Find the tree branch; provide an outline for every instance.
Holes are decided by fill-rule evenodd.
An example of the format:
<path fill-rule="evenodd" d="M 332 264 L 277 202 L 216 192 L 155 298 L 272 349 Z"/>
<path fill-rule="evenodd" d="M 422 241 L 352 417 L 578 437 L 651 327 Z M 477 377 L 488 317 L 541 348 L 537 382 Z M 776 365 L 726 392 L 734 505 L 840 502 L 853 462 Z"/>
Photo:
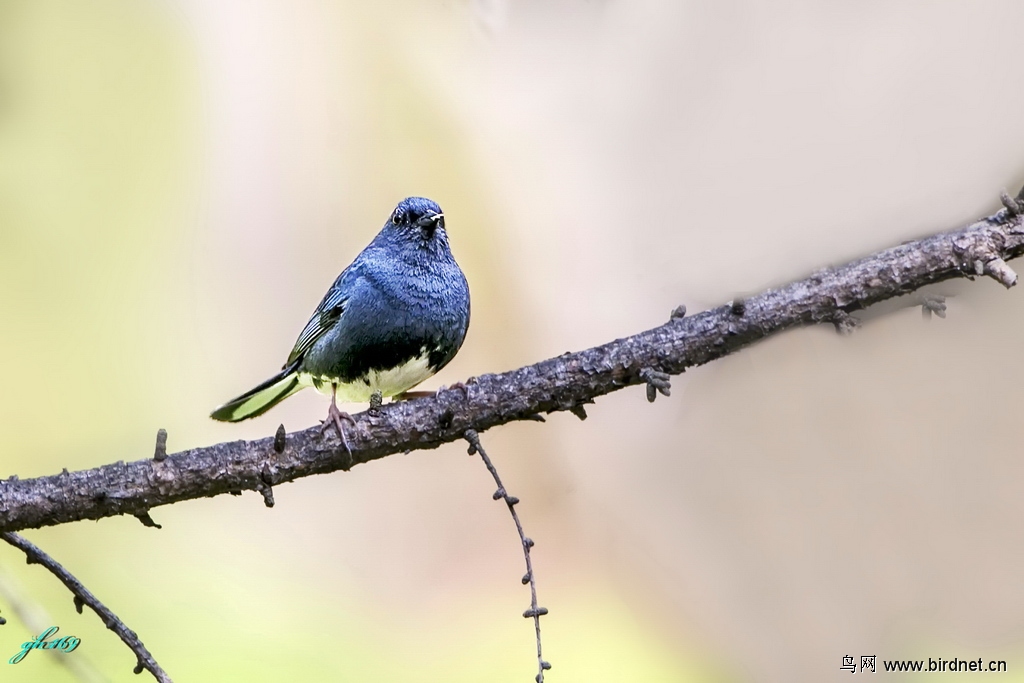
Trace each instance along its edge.
<path fill-rule="evenodd" d="M 135 632 L 130 629 L 112 612 L 97 599 L 80 581 L 49 555 L 20 535 L 8 532 L 0 534 L 0 538 L 23 551 L 29 564 L 40 564 L 57 577 L 73 594 L 76 609 L 81 615 L 84 604 L 89 606 L 101 619 L 106 627 L 115 632 L 137 657 L 137 664 L 133 672 L 138 674 L 145 670 L 150 671 L 159 683 L 172 683 L 171 679 L 155 660 L 140 640 Z"/>
<path fill-rule="evenodd" d="M 516 420 L 543 419 L 540 414 L 566 410 L 584 418 L 583 405 L 602 395 L 633 385 L 646 384 L 652 398 L 655 390 L 668 392 L 663 373 L 674 375 L 733 353 L 771 335 L 796 326 L 829 322 L 846 332 L 856 323 L 850 313 L 946 279 L 986 275 L 1010 288 L 1018 278 L 1005 262 L 1024 254 L 1024 191 L 1015 198 L 1003 196 L 1003 210 L 958 230 L 909 242 L 836 268 L 825 268 L 799 281 L 686 318 L 679 309 L 660 327 L 583 351 L 566 354 L 506 373 L 484 375 L 430 397 L 391 404 L 356 415 L 356 425 L 348 430 L 351 457 L 333 435 L 322 435 L 319 428 L 252 441 L 228 442 L 167 455 L 158 447 L 156 458 L 25 480 L 0 480 L 0 532 L 54 525 L 79 520 L 131 514 L 147 520 L 150 508 L 186 500 L 248 490 L 258 491 L 272 504 L 272 486 L 310 475 L 332 472 L 401 452 L 432 448 L 462 438 L 468 428 L 479 432 Z"/>

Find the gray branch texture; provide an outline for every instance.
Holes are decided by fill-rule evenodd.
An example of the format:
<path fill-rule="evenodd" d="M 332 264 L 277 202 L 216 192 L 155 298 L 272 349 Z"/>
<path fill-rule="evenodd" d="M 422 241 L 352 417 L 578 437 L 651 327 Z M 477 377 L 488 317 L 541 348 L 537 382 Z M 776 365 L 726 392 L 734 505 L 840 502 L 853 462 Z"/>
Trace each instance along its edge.
<path fill-rule="evenodd" d="M 273 486 L 307 476 L 342 470 L 396 453 L 432 448 L 463 438 L 469 429 L 479 432 L 516 420 L 543 420 L 542 415 L 565 410 L 585 419 L 584 406 L 598 397 L 634 385 L 646 384 L 649 399 L 669 391 L 668 377 L 731 354 L 769 336 L 797 326 L 832 322 L 841 333 L 857 324 L 851 313 L 943 280 L 987 276 L 1010 288 L 1018 278 L 1006 262 L 1024 253 L 1024 190 L 1014 199 L 1004 193 L 1002 210 L 960 229 L 912 241 L 839 267 L 822 269 L 801 280 L 688 317 L 680 306 L 665 324 L 645 332 L 501 374 L 487 374 L 438 392 L 436 396 L 393 403 L 355 415 L 355 426 L 347 429 L 351 455 L 331 431 L 323 435 L 319 427 L 257 440 L 228 442 L 167 455 L 159 437 L 155 457 L 37 478 L 0 480 L 0 533 L 131 513 L 150 526 L 149 509 L 186 500 L 251 490 L 261 492 L 267 505 L 273 505 Z"/>

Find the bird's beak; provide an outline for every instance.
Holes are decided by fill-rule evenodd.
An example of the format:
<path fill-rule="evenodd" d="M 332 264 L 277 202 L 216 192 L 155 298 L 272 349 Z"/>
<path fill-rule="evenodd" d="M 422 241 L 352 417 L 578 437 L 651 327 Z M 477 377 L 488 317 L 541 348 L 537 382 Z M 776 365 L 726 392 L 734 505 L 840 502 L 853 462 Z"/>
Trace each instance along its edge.
<path fill-rule="evenodd" d="M 438 213 L 424 216 L 418 220 L 418 224 L 422 227 L 432 227 L 437 225 L 439 221 L 443 218 L 443 213 Z"/>

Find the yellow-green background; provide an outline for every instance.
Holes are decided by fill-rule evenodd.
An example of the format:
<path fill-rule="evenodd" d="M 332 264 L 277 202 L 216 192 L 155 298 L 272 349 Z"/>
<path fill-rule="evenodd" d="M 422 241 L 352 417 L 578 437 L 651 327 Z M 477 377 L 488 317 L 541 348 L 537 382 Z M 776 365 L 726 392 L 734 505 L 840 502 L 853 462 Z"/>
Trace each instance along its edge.
<path fill-rule="evenodd" d="M 471 283 L 474 321 L 462 353 L 428 388 L 521 365 L 655 326 L 680 302 L 693 311 L 994 210 L 999 191 L 1024 181 L 1019 2 L 497 1 L 369 3 L 304 0 L 0 0 L 0 475 L 28 477 L 147 457 L 162 426 L 173 450 L 310 426 L 327 408 L 324 398 L 307 391 L 254 422 L 228 426 L 208 420 L 209 409 L 274 373 L 321 294 L 405 195 L 429 195 L 445 208 L 453 248 Z M 547 655 L 556 681 L 819 681 L 837 678 L 842 657 L 1007 659 L 1007 675 L 945 674 L 958 680 L 1024 680 L 1024 477 L 1020 433 L 1024 296 L 985 282 L 949 285 L 950 316 L 924 323 L 916 310 L 898 307 L 842 340 L 826 328 L 793 332 L 675 380 L 672 397 L 649 406 L 638 387 L 598 401 L 583 424 L 568 414 L 484 435 L 533 539 Z M 155 508 L 159 531 L 122 517 L 25 532 L 77 575 L 136 631 L 176 681 L 530 681 L 536 672 L 518 540 L 483 466 L 456 444 L 278 487 L 272 511 L 253 493 Z M 0 552 L 0 659 L 49 624 L 83 640 L 76 653 L 0 664 L 0 681 L 134 680 L 131 655 L 93 614 L 75 615 L 70 596 L 52 577 L 5 545 Z"/>

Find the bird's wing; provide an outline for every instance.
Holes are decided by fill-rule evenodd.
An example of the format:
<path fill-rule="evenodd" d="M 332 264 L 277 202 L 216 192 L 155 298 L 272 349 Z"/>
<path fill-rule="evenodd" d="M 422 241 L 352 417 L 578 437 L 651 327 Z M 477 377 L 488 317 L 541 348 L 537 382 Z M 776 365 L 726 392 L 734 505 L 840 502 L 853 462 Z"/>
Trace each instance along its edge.
<path fill-rule="evenodd" d="M 343 277 L 339 277 L 338 281 L 332 287 L 314 312 L 299 336 L 289 356 L 285 366 L 289 365 L 298 359 L 315 344 L 315 342 L 341 318 L 348 297 L 345 288 L 341 286 Z"/>

